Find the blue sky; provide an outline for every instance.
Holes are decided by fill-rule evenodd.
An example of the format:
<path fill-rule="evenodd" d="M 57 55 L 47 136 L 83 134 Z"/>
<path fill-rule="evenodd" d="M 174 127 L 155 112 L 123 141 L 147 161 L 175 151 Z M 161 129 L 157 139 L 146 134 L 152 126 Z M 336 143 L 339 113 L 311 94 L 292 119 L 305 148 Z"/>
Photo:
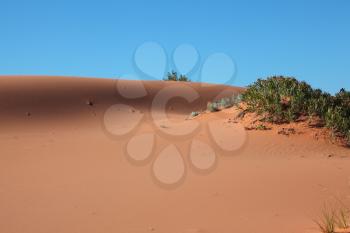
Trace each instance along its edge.
<path fill-rule="evenodd" d="M 350 89 L 350 0 L 266 1 L 231 1 L 227 0 L 203 1 L 178 0 L 174 1 L 155 0 L 141 1 L 131 0 L 127 1 L 105 0 L 94 1 L 72 0 L 49 1 L 45 0 L 0 0 L 0 75 L 17 74 L 64 75 L 94 77 L 113 77 L 134 72 L 133 56 L 137 47 L 146 41 L 153 41 L 162 45 L 170 58 L 175 48 L 184 43 L 193 45 L 199 51 L 201 62 L 212 53 L 221 52 L 226 53 L 235 60 L 237 71 L 233 85 L 247 85 L 257 78 L 277 74 L 290 75 L 309 82 L 313 85 L 333 93 L 342 87 Z M 213 77 L 211 82 L 217 82 L 217 77 Z M 171 63 L 166 69 L 172 69 Z"/>

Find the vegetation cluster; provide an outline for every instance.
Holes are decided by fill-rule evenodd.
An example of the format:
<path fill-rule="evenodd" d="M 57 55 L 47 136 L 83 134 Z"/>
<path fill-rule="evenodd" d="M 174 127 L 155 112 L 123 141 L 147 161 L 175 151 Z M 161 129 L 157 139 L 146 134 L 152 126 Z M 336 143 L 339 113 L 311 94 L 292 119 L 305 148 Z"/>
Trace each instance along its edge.
<path fill-rule="evenodd" d="M 302 117 L 318 117 L 321 121 L 321 125 L 331 129 L 334 135 L 346 138 L 348 144 L 350 145 L 350 93 L 343 88 L 334 96 L 319 89 L 313 89 L 310 85 L 303 81 L 299 81 L 292 77 L 274 76 L 266 79 L 259 79 L 247 88 L 246 92 L 242 94 L 242 99 L 247 105 L 247 110 L 264 116 L 264 120 L 275 123 L 285 123 L 298 121 Z"/>

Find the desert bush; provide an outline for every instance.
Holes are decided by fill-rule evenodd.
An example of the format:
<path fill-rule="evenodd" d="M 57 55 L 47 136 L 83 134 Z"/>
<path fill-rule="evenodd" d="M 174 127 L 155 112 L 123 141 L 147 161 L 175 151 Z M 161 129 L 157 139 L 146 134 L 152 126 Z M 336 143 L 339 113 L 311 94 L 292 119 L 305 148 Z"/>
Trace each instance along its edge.
<path fill-rule="evenodd" d="M 196 112 L 191 112 L 191 117 L 195 117 L 201 114 L 199 113 L 201 112 L 194 111 Z"/>
<path fill-rule="evenodd" d="M 223 108 L 228 108 L 233 106 L 231 98 L 225 97 L 227 98 L 222 98 L 219 103 L 220 107 Z"/>
<path fill-rule="evenodd" d="M 215 101 L 207 103 L 207 110 L 211 112 L 214 112 L 237 105 L 242 101 L 242 95 L 240 94 L 236 94 L 229 97 L 225 97 Z"/>
<path fill-rule="evenodd" d="M 334 96 L 332 106 L 329 108 L 325 114 L 325 121 L 327 126 L 332 129 L 336 133 L 347 138 L 347 141 L 350 146 L 350 92 L 349 92 L 344 89 L 342 89 Z"/>
<path fill-rule="evenodd" d="M 260 114 L 267 114 L 267 119 L 273 122 L 288 122 L 296 120 L 299 116 L 308 114 L 309 111 L 308 106 L 309 106 L 308 101 L 312 98 L 313 90 L 307 83 L 298 81 L 292 77 L 274 76 L 265 80 L 259 79 L 253 84 L 249 86 L 247 90 L 243 95 L 243 100 L 248 104 L 248 110 L 256 112 Z"/>
<path fill-rule="evenodd" d="M 320 89 L 317 89 L 313 91 L 310 99 L 308 102 L 308 115 L 311 116 L 318 116 L 322 118 L 324 121 L 324 118 L 329 108 L 333 106 L 334 102 L 333 98 L 330 94 L 322 92 Z"/>
<path fill-rule="evenodd" d="M 189 82 L 190 80 L 187 76 L 183 75 L 180 75 L 178 79 L 178 81 L 180 81 Z"/>
<path fill-rule="evenodd" d="M 172 72 L 168 72 L 165 78 L 164 77 L 164 81 L 178 81 L 178 77 L 177 72 L 173 71 Z"/>
<path fill-rule="evenodd" d="M 241 94 L 236 94 L 238 95 L 233 95 L 231 98 L 231 100 L 234 106 L 237 105 L 239 105 L 242 101 L 243 96 L 242 98 L 243 95 Z"/>
<path fill-rule="evenodd" d="M 292 77 L 276 76 L 265 79 L 258 79 L 255 83 L 251 84 L 243 95 L 243 100 L 247 105 L 247 110 L 264 115 L 266 120 L 277 123 L 282 123 L 295 121 L 302 116 L 317 116 L 323 121 L 325 125 L 333 130 L 336 134 L 347 138 L 348 143 L 350 146 L 350 93 L 343 89 L 334 96 L 324 92 L 319 89 L 313 89 L 310 85 L 305 82 L 301 82 Z"/>
<path fill-rule="evenodd" d="M 190 80 L 187 76 L 183 75 L 182 74 L 178 76 L 178 73 L 175 71 L 171 71 L 170 73 L 169 71 L 164 79 L 164 81 L 178 81 L 189 82 Z"/>
<path fill-rule="evenodd" d="M 220 108 L 218 103 L 216 102 L 209 102 L 207 105 L 207 110 L 210 112 L 215 112 L 220 111 Z"/>

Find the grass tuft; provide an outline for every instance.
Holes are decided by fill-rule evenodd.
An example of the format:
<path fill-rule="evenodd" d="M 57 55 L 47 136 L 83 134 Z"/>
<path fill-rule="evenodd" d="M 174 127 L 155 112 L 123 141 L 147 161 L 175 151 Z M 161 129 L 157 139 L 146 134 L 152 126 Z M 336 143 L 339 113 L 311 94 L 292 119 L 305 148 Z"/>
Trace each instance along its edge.
<path fill-rule="evenodd" d="M 315 222 L 319 228 L 322 233 L 335 233 L 336 219 L 336 214 L 334 210 L 329 208 L 326 207 L 328 206 L 324 206 L 320 220 L 315 220 Z"/>
<path fill-rule="evenodd" d="M 338 212 L 337 216 L 336 217 L 336 223 L 338 228 L 345 229 L 349 228 L 349 211 L 347 209 L 343 208 L 341 208 Z"/>

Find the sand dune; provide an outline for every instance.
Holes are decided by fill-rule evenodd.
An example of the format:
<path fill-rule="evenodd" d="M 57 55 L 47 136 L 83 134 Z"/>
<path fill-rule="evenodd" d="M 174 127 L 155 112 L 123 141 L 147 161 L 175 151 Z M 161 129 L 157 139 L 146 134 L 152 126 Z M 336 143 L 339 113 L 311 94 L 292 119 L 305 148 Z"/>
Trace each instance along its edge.
<path fill-rule="evenodd" d="M 287 136 L 278 134 L 278 128 L 267 131 L 244 131 L 245 122 L 235 122 L 231 120 L 238 112 L 233 108 L 218 112 L 201 114 L 193 119 L 188 119 L 191 112 L 205 110 L 208 101 L 243 92 L 242 88 L 194 83 L 181 83 L 158 81 L 133 81 L 68 77 L 2 76 L 0 83 L 0 232 L 14 233 L 79 232 L 108 232 L 137 233 L 148 232 L 187 233 L 201 232 L 214 233 L 237 232 L 244 233 L 259 232 L 274 233 L 319 232 L 313 221 L 318 216 L 323 205 L 338 199 L 350 207 L 350 150 L 333 144 L 328 139 L 315 137 L 316 129 L 297 128 L 303 132 Z"/>

